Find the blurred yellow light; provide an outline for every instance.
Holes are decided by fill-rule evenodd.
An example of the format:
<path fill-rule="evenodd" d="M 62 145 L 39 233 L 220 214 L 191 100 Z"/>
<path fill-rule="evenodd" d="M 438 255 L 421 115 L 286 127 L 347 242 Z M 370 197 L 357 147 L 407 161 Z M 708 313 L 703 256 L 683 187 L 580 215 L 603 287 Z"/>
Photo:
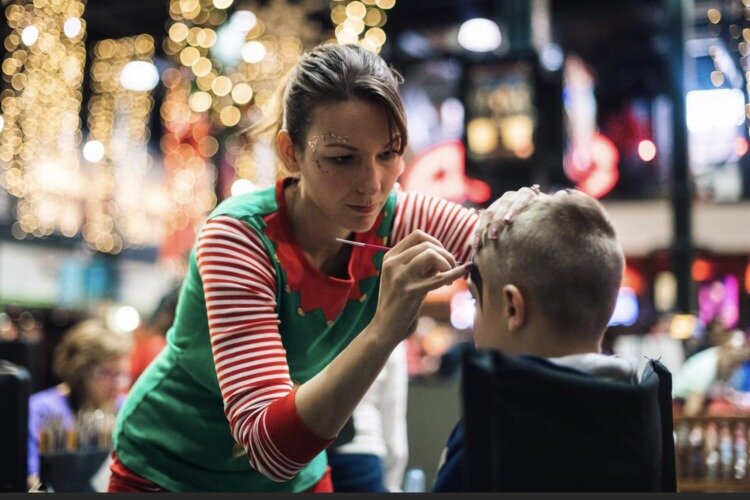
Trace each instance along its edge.
<path fill-rule="evenodd" d="M 173 88 L 175 86 L 180 82 L 182 78 L 180 72 L 175 68 L 167 68 L 162 75 L 162 80 L 165 86 L 169 88 Z"/>
<path fill-rule="evenodd" d="M 331 19 L 336 25 L 340 24 L 346 20 L 347 16 L 346 11 L 346 7 L 342 5 L 338 5 L 331 10 Z"/>
<path fill-rule="evenodd" d="M 211 157 L 215 155 L 218 151 L 219 145 L 218 141 L 214 138 L 210 136 L 204 136 L 198 143 L 198 149 L 201 154 L 206 157 Z"/>
<path fill-rule="evenodd" d="M 470 121 L 467 126 L 467 140 L 469 149 L 474 153 L 479 155 L 491 153 L 497 149 L 499 142 L 499 135 L 495 124 L 493 120 L 489 118 L 475 118 Z"/>
<path fill-rule="evenodd" d="M 687 339 L 693 336 L 697 322 L 697 318 L 691 314 L 676 314 L 671 321 L 669 334 L 673 338 L 683 340 Z"/>
<path fill-rule="evenodd" d="M 202 31 L 201 27 L 194 26 L 188 29 L 188 33 L 186 39 L 189 44 L 195 46 L 199 45 L 198 40 L 199 35 Z"/>
<path fill-rule="evenodd" d="M 353 18 L 363 19 L 366 15 L 367 9 L 365 5 L 359 1 L 355 1 L 351 2 L 346 6 L 345 11 L 347 16 Z"/>
<path fill-rule="evenodd" d="M 358 37 L 357 33 L 352 30 L 348 28 L 344 27 L 344 24 L 339 26 L 344 28 L 339 32 L 336 35 L 338 43 L 343 45 L 348 44 L 356 43 L 358 41 Z"/>
<path fill-rule="evenodd" d="M 24 44 L 29 47 L 33 45 L 38 41 L 39 37 L 39 31 L 37 27 L 33 25 L 29 25 L 21 31 L 21 40 Z"/>
<path fill-rule="evenodd" d="M 710 77 L 712 84 L 716 87 L 720 87 L 724 82 L 724 76 L 722 72 L 720 71 L 712 71 L 710 75 Z"/>
<path fill-rule="evenodd" d="M 203 91 L 199 91 L 192 94 L 189 99 L 189 104 L 191 109 L 196 112 L 205 112 L 211 107 L 212 103 L 212 99 L 209 93 Z"/>
<path fill-rule="evenodd" d="M 212 91 L 213 82 L 216 78 L 214 74 L 210 73 L 196 78 L 195 81 L 199 89 L 206 91 Z"/>
<path fill-rule="evenodd" d="M 212 47 L 216 43 L 217 39 L 217 35 L 215 31 L 209 28 L 205 28 L 199 33 L 197 39 L 198 43 L 201 47 L 208 48 Z"/>
<path fill-rule="evenodd" d="M 214 93 L 218 96 L 224 96 L 228 94 L 232 89 L 232 82 L 228 77 L 224 76 L 219 76 L 213 80 L 212 85 L 212 89 Z"/>
<path fill-rule="evenodd" d="M 197 76 L 203 76 L 208 75 L 211 71 L 212 67 L 212 63 L 209 59 L 204 57 L 201 57 L 193 64 L 192 69 L 193 73 Z"/>
<path fill-rule="evenodd" d="M 213 0 L 213 4 L 215 8 L 220 9 L 225 9 L 231 6 L 233 2 L 233 0 Z"/>
<path fill-rule="evenodd" d="M 197 48 L 191 47 L 185 47 L 180 53 L 180 62 L 184 65 L 189 67 L 194 65 L 198 60 L 201 56 Z"/>
<path fill-rule="evenodd" d="M 357 35 L 363 32 L 365 27 L 363 19 L 348 17 L 343 24 L 346 28 L 352 31 Z"/>
<path fill-rule="evenodd" d="M 232 90 L 231 94 L 233 99 L 235 103 L 242 105 L 246 104 L 252 99 L 253 93 L 251 86 L 246 83 L 237 83 Z"/>
<path fill-rule="evenodd" d="M 249 63 L 257 63 L 261 61 L 265 57 L 266 53 L 266 49 L 264 45 L 260 42 L 256 41 L 250 41 L 245 44 L 242 49 L 241 53 L 243 60 Z"/>
<path fill-rule="evenodd" d="M 221 110 L 220 115 L 220 119 L 223 124 L 228 127 L 236 125 L 240 122 L 241 116 L 239 109 L 233 106 L 228 106 Z"/>
<path fill-rule="evenodd" d="M 77 17 L 71 17 L 65 20 L 63 30 L 66 36 L 71 39 L 76 37 L 80 34 L 82 30 L 82 26 L 81 19 Z"/>
<path fill-rule="evenodd" d="M 179 6 L 183 13 L 193 12 L 196 8 L 200 8 L 200 4 L 199 0 L 179 0 Z"/>
<path fill-rule="evenodd" d="M 370 8 L 365 16 L 364 21 L 367 26 L 377 26 L 380 22 L 382 18 L 381 11 L 375 8 Z"/>
<path fill-rule="evenodd" d="M 181 42 L 185 40 L 187 36 L 188 32 L 188 27 L 183 23 L 175 23 L 170 27 L 169 32 L 169 37 L 176 42 Z"/>
<path fill-rule="evenodd" d="M 381 46 L 385 43 L 386 39 L 386 35 L 384 31 L 380 28 L 374 27 L 376 28 L 371 28 L 366 32 L 365 37 L 369 40 L 376 46 Z"/>
<path fill-rule="evenodd" d="M 376 2 L 377 6 L 385 10 L 390 9 L 395 5 L 396 1 L 397 0 L 376 0 Z"/>
<path fill-rule="evenodd" d="M 714 8 L 712 8 L 707 11 L 707 16 L 710 22 L 714 24 L 716 24 L 720 22 L 721 18 L 721 12 Z"/>

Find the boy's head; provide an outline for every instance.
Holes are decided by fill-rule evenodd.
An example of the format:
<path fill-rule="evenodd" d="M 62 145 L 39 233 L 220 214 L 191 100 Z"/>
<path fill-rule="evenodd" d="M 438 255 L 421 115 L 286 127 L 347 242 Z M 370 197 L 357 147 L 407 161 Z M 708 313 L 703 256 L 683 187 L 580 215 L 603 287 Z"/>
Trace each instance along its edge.
<path fill-rule="evenodd" d="M 496 239 L 488 239 L 484 226 L 477 229 L 480 243 L 474 257 L 474 268 L 469 281 L 472 292 L 478 301 L 473 336 L 478 347 L 493 347 L 510 354 L 529 354 L 549 357 L 586 352 L 596 352 L 613 310 L 623 272 L 624 258 L 614 231 L 601 205 L 593 198 L 579 191 L 565 190 L 551 195 L 539 194 L 516 216 L 511 224 L 506 224 Z M 506 205 L 498 205 L 498 210 L 506 209 Z"/>

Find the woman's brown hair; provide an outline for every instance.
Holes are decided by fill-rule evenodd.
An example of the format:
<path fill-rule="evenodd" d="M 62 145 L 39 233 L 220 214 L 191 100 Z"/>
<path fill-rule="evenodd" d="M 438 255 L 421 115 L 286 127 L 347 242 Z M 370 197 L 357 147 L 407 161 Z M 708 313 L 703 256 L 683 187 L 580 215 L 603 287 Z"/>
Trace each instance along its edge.
<path fill-rule="evenodd" d="M 408 138 L 405 110 L 397 87 L 402 80 L 400 74 L 375 53 L 356 45 L 323 44 L 301 57 L 277 91 L 275 98 L 275 111 L 257 132 L 272 132 L 274 138 L 281 129 L 288 131 L 294 145 L 299 149 L 303 149 L 313 110 L 320 105 L 357 99 L 382 106 L 388 115 L 392 137 L 398 141 L 394 145 L 399 155 L 405 149 Z"/>
<path fill-rule="evenodd" d="M 130 353 L 132 346 L 130 338 L 126 335 L 113 332 L 101 321 L 96 319 L 90 319 L 79 323 L 66 332 L 54 350 L 52 367 L 54 374 L 69 386 L 75 401 L 83 404 L 85 382 L 91 375 L 91 370 L 100 363 L 126 356 Z"/>

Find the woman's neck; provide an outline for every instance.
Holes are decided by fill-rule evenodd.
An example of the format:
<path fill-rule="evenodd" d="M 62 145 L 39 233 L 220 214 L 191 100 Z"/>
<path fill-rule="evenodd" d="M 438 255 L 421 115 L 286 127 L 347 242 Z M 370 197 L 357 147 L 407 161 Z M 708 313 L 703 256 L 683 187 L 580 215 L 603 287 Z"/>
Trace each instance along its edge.
<path fill-rule="evenodd" d="M 336 238 L 349 238 L 352 233 L 340 228 L 331 226 L 314 205 L 305 203 L 305 195 L 298 182 L 294 182 L 284 192 L 288 217 L 297 245 L 313 266 L 324 274 L 344 278 L 347 274 L 347 268 L 351 247 L 337 242 Z"/>

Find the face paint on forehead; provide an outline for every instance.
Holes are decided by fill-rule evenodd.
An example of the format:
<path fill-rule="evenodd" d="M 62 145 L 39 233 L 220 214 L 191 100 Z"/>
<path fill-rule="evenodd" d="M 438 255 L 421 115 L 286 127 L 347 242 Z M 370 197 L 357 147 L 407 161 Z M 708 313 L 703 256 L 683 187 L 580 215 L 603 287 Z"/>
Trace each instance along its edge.
<path fill-rule="evenodd" d="M 309 147 L 314 154 L 321 143 L 334 142 L 346 144 L 350 143 L 348 137 L 339 135 L 329 131 L 323 134 L 312 136 L 308 142 Z"/>

